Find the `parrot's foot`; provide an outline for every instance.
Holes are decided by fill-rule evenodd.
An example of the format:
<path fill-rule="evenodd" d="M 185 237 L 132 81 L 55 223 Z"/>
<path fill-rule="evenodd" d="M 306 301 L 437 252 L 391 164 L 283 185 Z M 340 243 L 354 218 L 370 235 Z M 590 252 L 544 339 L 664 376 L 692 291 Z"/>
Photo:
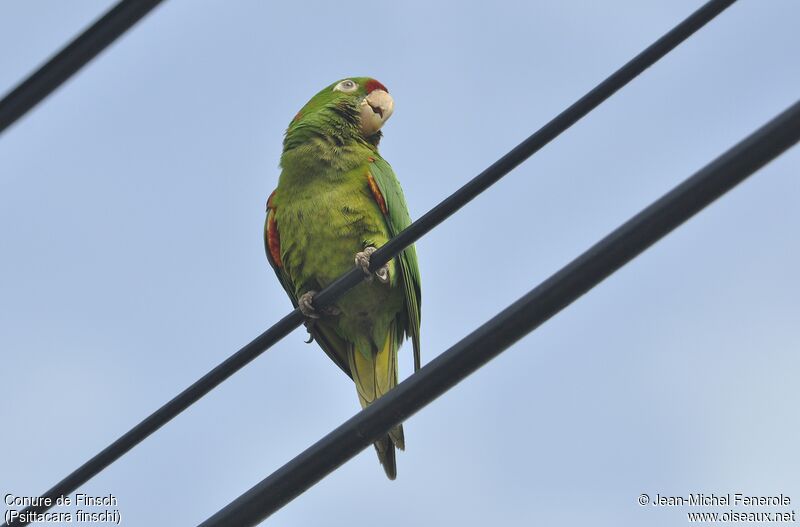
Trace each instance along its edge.
<path fill-rule="evenodd" d="M 355 265 L 363 270 L 367 276 L 367 280 L 370 281 L 376 276 L 380 282 L 385 284 L 389 282 L 389 272 L 388 263 L 384 265 L 373 274 L 369 269 L 371 256 L 377 249 L 371 246 L 365 248 L 364 251 L 356 253 L 355 258 Z"/>
<path fill-rule="evenodd" d="M 321 315 L 328 315 L 333 316 L 338 315 L 342 312 L 336 306 L 328 306 L 319 310 L 316 309 L 313 305 L 313 299 L 317 292 L 312 290 L 305 293 L 298 298 L 298 307 L 305 317 L 309 319 L 319 319 Z"/>
<path fill-rule="evenodd" d="M 308 291 L 299 297 L 298 302 L 298 307 L 306 318 L 317 319 L 321 317 L 316 311 L 316 310 L 313 306 L 313 298 L 317 291 Z"/>

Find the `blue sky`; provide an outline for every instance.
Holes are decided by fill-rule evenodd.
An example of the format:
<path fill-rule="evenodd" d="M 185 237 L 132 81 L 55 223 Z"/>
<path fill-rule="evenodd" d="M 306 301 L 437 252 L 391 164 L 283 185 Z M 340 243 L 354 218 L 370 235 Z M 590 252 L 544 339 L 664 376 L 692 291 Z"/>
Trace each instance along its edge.
<path fill-rule="evenodd" d="M 428 210 L 701 5 L 698 1 L 422 2 L 352 4 L 236 2 L 169 0 L 0 138 L 0 348 L 4 393 L 0 413 L 0 492 L 25 496 L 42 492 L 289 311 L 291 306 L 264 257 L 261 236 L 265 199 L 276 184 L 282 134 L 291 117 L 318 89 L 343 76 L 371 75 L 388 86 L 397 104 L 380 149 L 400 178 L 414 218 Z M 800 361 L 799 149 L 788 152 L 406 423 L 407 451 L 398 456 L 398 480 L 388 483 L 372 451 L 364 452 L 273 516 L 275 525 L 591 525 L 677 525 L 688 509 L 640 507 L 639 494 L 685 495 L 690 492 L 785 494 L 800 504 L 798 401 Z M 572 259 L 609 231 L 795 101 L 800 90 L 799 2 L 742 0 L 418 244 L 423 285 L 423 363 L 432 358 Z M 357 411 L 356 390 L 318 348 L 305 345 L 299 329 L 86 485 L 85 492 L 116 495 L 125 525 L 196 525 Z M 6 91 L 113 3 L 96 0 L 72 2 L 6 0 L 0 4 L 0 91 Z M 411 371 L 410 345 L 400 359 L 403 377 Z"/>

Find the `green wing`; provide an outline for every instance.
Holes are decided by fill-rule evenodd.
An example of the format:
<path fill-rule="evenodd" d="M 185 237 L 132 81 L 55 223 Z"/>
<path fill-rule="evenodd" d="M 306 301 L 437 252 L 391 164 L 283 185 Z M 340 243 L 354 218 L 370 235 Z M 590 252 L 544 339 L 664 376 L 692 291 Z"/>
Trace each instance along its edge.
<path fill-rule="evenodd" d="M 347 343 L 340 338 L 332 328 L 328 327 L 323 323 L 307 325 L 309 333 L 336 365 L 349 376 L 352 377 L 349 367 L 347 355 Z M 270 250 L 269 244 L 270 228 L 278 229 L 276 222 L 270 223 L 271 217 L 275 211 L 270 206 L 268 200 L 267 215 L 264 228 L 264 240 L 266 257 L 290 299 L 295 309 L 298 305 L 294 284 L 282 265 L 276 261 Z"/>
<path fill-rule="evenodd" d="M 414 354 L 414 366 L 416 371 L 421 367 L 420 350 L 421 293 L 420 277 L 415 246 L 411 245 L 400 254 L 398 259 L 402 273 L 405 294 L 407 313 L 407 323 L 405 327 L 406 336 L 412 339 Z M 411 224 L 411 220 L 401 186 L 389 164 L 380 157 L 375 156 L 374 161 L 368 164 L 370 171 L 384 199 L 387 211 L 384 215 L 392 238 Z"/>
<path fill-rule="evenodd" d="M 267 214 L 264 226 L 264 245 L 267 259 L 273 269 L 281 284 L 287 293 L 294 307 L 297 308 L 298 305 L 293 283 L 285 271 L 282 265 L 275 261 L 269 247 L 270 224 L 273 220 L 274 210 L 270 205 L 270 201 L 268 201 L 266 212 Z M 272 227 L 277 228 L 273 221 Z"/>

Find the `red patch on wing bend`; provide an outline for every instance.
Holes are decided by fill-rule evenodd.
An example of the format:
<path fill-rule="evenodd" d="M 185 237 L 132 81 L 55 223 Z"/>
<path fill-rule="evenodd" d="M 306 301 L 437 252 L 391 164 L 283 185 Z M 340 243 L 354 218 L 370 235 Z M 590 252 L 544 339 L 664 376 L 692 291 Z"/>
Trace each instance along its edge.
<path fill-rule="evenodd" d="M 380 89 L 388 93 L 388 89 L 384 85 L 378 81 L 374 79 L 369 79 L 365 85 L 365 89 L 368 94 L 377 89 Z"/>
<path fill-rule="evenodd" d="M 383 214 L 387 214 L 388 210 L 383 196 L 376 182 L 370 172 L 368 170 L 367 175 L 368 183 L 371 191 L 379 207 Z"/>
<path fill-rule="evenodd" d="M 269 252 L 275 266 L 279 268 L 283 267 L 280 248 L 280 236 L 277 227 L 274 210 L 271 210 L 268 215 L 267 226 L 267 244 Z"/>
<path fill-rule="evenodd" d="M 268 213 L 267 220 L 267 247 L 271 258 L 275 266 L 279 268 L 283 267 L 280 248 L 280 238 L 275 217 L 275 208 L 273 202 L 275 191 L 273 191 L 270 195 L 267 201 L 267 209 Z"/>

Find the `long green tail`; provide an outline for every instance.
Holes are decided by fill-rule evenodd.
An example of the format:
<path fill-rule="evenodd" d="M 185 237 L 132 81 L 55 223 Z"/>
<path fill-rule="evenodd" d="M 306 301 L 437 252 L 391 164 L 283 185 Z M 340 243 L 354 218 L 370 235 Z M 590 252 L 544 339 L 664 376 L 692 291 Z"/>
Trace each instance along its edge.
<path fill-rule="evenodd" d="M 348 351 L 350 371 L 355 382 L 360 402 L 363 409 L 367 406 L 396 386 L 398 380 L 397 363 L 397 353 L 398 345 L 395 335 L 395 325 L 393 322 L 384 344 L 379 350 L 370 350 L 366 354 L 356 350 L 352 344 Z M 397 475 L 395 449 L 405 450 L 404 437 L 402 425 L 398 425 L 389 431 L 388 435 L 382 438 L 374 443 L 379 459 L 389 479 L 394 480 Z"/>

